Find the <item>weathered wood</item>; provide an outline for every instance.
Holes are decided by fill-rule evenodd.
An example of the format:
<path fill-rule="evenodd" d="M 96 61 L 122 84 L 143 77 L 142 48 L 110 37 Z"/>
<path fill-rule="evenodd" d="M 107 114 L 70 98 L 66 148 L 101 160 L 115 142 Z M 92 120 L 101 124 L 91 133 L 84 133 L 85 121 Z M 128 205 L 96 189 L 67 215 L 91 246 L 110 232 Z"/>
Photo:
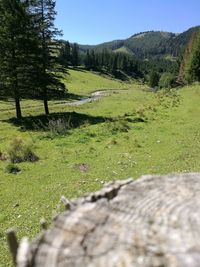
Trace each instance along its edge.
<path fill-rule="evenodd" d="M 17 255 L 17 266 L 24 267 L 29 267 L 29 254 L 30 246 L 28 240 L 28 238 L 24 237 L 26 238 L 23 238 L 20 244 Z"/>
<path fill-rule="evenodd" d="M 9 248 L 10 251 L 12 256 L 14 266 L 15 264 L 16 266 L 16 260 L 18 247 L 18 243 L 17 238 L 15 234 L 15 231 L 13 229 L 9 229 L 6 234 L 7 234 L 7 240 Z"/>
<path fill-rule="evenodd" d="M 179 175 L 159 176 L 146 176 L 136 181 L 131 180 L 120 182 L 113 182 L 100 191 L 76 200 L 71 200 L 72 205 L 70 210 L 58 216 L 54 222 L 52 228 L 48 230 L 39 238 L 32 242 L 30 249 L 25 253 L 19 252 L 26 256 L 27 261 L 26 265 L 18 265 L 18 267 L 137 267 L 195 267 L 200 266 L 200 174 L 183 174 Z"/>
<path fill-rule="evenodd" d="M 71 210 L 73 205 L 70 200 L 69 200 L 63 196 L 62 195 L 61 200 L 64 205 L 66 210 Z"/>

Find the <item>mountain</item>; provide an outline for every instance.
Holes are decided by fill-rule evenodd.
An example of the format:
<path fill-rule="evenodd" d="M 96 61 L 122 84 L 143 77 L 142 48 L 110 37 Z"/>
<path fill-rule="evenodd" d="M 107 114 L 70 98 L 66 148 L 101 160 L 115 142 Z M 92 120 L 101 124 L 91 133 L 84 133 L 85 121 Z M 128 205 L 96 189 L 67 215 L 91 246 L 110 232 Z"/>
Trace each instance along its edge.
<path fill-rule="evenodd" d="M 178 57 L 182 53 L 184 48 L 189 41 L 193 33 L 198 30 L 200 26 L 191 28 L 183 33 L 177 34 L 169 32 L 155 31 L 142 32 L 134 35 L 127 39 L 123 40 L 116 40 L 109 42 L 104 43 L 97 45 L 79 45 L 80 50 L 83 54 L 88 50 L 94 50 L 95 52 L 99 52 L 105 49 L 110 50 L 114 52 L 121 52 L 131 54 L 138 58 L 142 59 L 151 58 L 167 58 L 172 59 Z"/>

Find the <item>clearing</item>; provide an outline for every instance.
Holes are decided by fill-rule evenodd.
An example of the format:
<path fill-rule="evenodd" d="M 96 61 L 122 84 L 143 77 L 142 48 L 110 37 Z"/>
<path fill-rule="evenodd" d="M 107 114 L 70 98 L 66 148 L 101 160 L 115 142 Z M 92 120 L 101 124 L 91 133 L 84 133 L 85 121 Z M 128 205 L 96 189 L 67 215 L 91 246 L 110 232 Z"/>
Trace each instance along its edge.
<path fill-rule="evenodd" d="M 5 236 L 5 230 L 15 225 L 19 238 L 27 234 L 32 239 L 40 230 L 39 221 L 43 217 L 50 221 L 51 216 L 64 208 L 58 201 L 63 194 L 68 198 L 73 198 L 81 195 L 89 191 L 94 191 L 100 188 L 107 181 L 132 177 L 136 178 L 143 174 L 162 174 L 174 172 L 195 172 L 200 171 L 200 129 L 199 124 L 200 104 L 200 85 L 196 85 L 180 89 L 176 91 L 153 93 L 146 86 L 133 82 L 121 82 L 98 74 L 85 71 L 71 70 L 65 79 L 74 102 L 77 97 L 88 96 L 94 91 L 112 89 L 120 91 L 109 91 L 109 96 L 101 98 L 97 101 L 77 106 L 68 105 L 58 101 L 50 101 L 50 109 L 52 113 L 47 119 L 43 114 L 43 105 L 38 101 L 22 101 L 24 120 L 20 123 L 14 119 L 14 108 L 13 103 L 0 102 L 0 151 L 6 153 L 9 144 L 16 136 L 33 143 L 35 153 L 39 156 L 40 160 L 34 163 L 21 163 L 16 165 L 22 170 L 17 174 L 11 174 L 5 173 L 6 161 L 0 161 L 0 267 L 11 266 L 11 262 L 7 247 Z M 57 122 L 61 121 L 62 126 L 59 133 L 55 128 L 49 126 L 49 120 L 55 122 L 54 126 L 58 126 Z"/>

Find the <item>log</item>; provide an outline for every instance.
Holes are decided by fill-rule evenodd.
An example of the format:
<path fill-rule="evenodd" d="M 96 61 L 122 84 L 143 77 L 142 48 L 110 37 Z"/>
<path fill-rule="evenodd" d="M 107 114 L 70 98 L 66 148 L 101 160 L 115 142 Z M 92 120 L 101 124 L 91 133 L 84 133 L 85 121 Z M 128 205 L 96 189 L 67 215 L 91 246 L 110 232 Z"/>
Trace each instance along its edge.
<path fill-rule="evenodd" d="M 200 266 L 200 174 L 194 173 L 189 174 L 177 174 L 165 176 L 144 176 L 136 181 L 132 180 L 114 182 L 108 185 L 100 191 L 75 200 L 70 200 L 71 208 L 57 217 L 50 228 L 42 233 L 42 235 L 32 242 L 27 253 L 19 252 L 28 257 L 23 261 L 23 267 L 139 267 L 195 267 Z"/>

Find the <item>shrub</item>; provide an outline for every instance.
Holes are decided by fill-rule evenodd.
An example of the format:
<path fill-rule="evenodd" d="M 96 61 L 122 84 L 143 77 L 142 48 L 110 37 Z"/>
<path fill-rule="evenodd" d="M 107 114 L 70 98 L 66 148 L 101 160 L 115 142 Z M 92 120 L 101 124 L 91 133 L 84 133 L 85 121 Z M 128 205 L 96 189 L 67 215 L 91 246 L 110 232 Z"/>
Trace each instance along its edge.
<path fill-rule="evenodd" d="M 178 93 L 177 89 L 163 89 L 159 91 L 158 91 L 156 95 L 157 101 L 158 101 L 158 105 L 162 105 L 164 107 L 168 108 L 173 107 L 177 107 L 180 103 L 180 95 Z"/>
<path fill-rule="evenodd" d="M 143 147 L 142 146 L 136 138 L 133 143 L 134 145 L 134 147 L 139 148 Z"/>
<path fill-rule="evenodd" d="M 158 87 L 159 79 L 160 78 L 158 73 L 154 71 L 152 72 L 151 73 L 149 79 L 149 85 L 151 88 L 155 88 L 157 85 Z"/>
<path fill-rule="evenodd" d="M 6 166 L 5 171 L 6 173 L 10 173 L 15 174 L 21 171 L 20 168 L 12 163 L 10 163 Z"/>
<path fill-rule="evenodd" d="M 64 118 L 61 118 L 57 119 L 53 119 L 49 120 L 49 121 L 46 127 L 46 130 L 50 131 L 50 134 L 53 136 L 61 135 L 65 135 L 71 127 L 70 126 L 70 122 L 71 118 L 70 117 L 68 121 L 67 122 Z"/>
<path fill-rule="evenodd" d="M 111 134 L 115 134 L 119 132 L 127 132 L 131 129 L 130 128 L 127 122 L 123 120 L 118 120 L 120 121 L 115 121 L 112 123 L 107 124 L 109 125 L 109 130 L 113 133 Z"/>
<path fill-rule="evenodd" d="M 39 159 L 32 150 L 32 145 L 33 144 L 24 142 L 22 138 L 14 138 L 11 142 L 9 147 L 8 150 L 8 156 L 11 163 L 15 163 L 26 162 L 26 161 L 30 162 L 34 162 L 38 160 Z"/>
<path fill-rule="evenodd" d="M 174 87 L 175 86 L 176 78 L 173 74 L 169 73 L 163 73 L 159 81 L 159 87 L 162 88 L 167 88 L 169 89 Z"/>
<path fill-rule="evenodd" d="M 3 153 L 0 151 L 0 161 L 4 161 L 7 160 L 7 156 Z"/>
<path fill-rule="evenodd" d="M 146 108 L 144 107 L 139 107 L 136 111 L 136 117 L 139 121 L 139 119 L 142 121 L 146 121 L 147 119 L 146 114 L 145 116 Z"/>

